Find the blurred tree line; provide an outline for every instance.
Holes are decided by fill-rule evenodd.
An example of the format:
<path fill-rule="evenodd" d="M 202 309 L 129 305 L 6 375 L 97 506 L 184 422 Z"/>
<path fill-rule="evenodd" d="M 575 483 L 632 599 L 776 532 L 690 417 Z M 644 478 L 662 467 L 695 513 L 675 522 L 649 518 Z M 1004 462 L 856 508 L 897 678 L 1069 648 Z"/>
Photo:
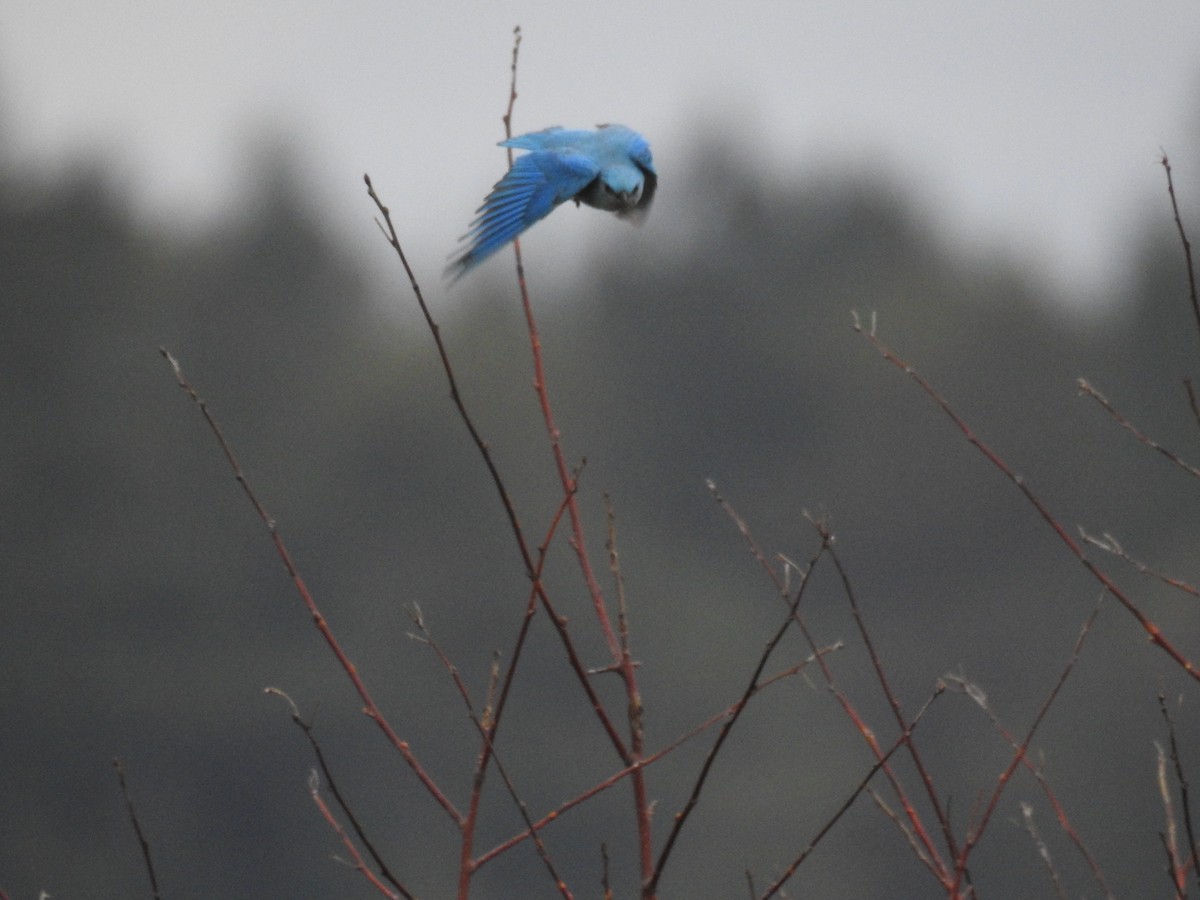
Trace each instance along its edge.
<path fill-rule="evenodd" d="M 196 411 L 185 401 L 156 349 L 168 346 L 214 409 L 330 621 L 400 731 L 461 798 L 466 795 L 475 739 L 454 692 L 426 648 L 407 639 L 406 606 L 416 601 L 475 691 L 483 692 L 492 651 L 509 652 L 528 589 L 500 507 L 452 407 L 426 331 L 388 306 L 410 303 L 399 268 L 389 296 L 361 272 L 364 249 L 340 246 L 305 200 L 303 178 L 279 161 L 247 206 L 205 234 L 153 229 L 134 219 L 99 165 L 32 180 L 10 166 L 0 182 L 0 759 L 0 887 L 12 897 L 140 896 L 147 884 L 109 763 L 122 756 L 167 896 L 372 896 L 351 870 L 330 860 L 339 848 L 305 795 L 310 756 L 268 684 L 288 691 L 315 726 L 395 870 L 422 896 L 447 896 L 456 835 L 364 719 Z M 877 315 L 882 336 L 925 374 L 1068 523 L 1113 533 L 1148 564 L 1194 580 L 1197 516 L 1181 475 L 1122 433 L 1074 384 L 1083 375 L 1162 442 L 1187 454 L 1197 442 L 1180 377 L 1198 372 L 1198 340 L 1163 190 L 1161 231 L 1137 236 L 1141 261 L 1117 303 L 1066 303 L 1012 258 L 956 251 L 899 186 L 868 175 L 760 184 L 716 145 L 675 183 L 711 185 L 687 228 L 622 233 L 544 298 L 531 268 L 556 409 L 570 458 L 586 458 L 581 491 L 597 567 L 603 568 L 603 492 L 613 496 L 652 745 L 661 744 L 734 699 L 781 610 L 738 535 L 703 487 L 711 476 L 768 547 L 801 562 L 817 545 L 805 511 L 829 519 L 899 693 L 911 712 L 948 670 L 978 681 L 1013 731 L 1027 726 L 1099 592 L 1014 490 L 851 327 L 851 310 Z M 742 894 L 746 867 L 768 878 L 815 833 L 870 766 L 860 740 L 824 692 L 798 680 L 754 707 L 718 770 L 663 888 L 664 896 L 727 897 Z M 1071 683 L 1037 741 L 1050 779 L 1121 897 L 1161 871 L 1152 741 L 1162 738 L 1156 691 L 1192 691 L 1111 602 Z M 422 272 L 473 414 L 492 446 L 530 535 L 541 535 L 559 499 L 530 383 L 527 340 L 506 262 L 498 262 L 448 302 L 430 265 Z M 551 808 L 616 768 L 543 622 L 500 750 L 532 810 Z M 899 833 L 863 800 L 792 884 L 801 896 L 935 896 L 937 891 Z M 960 824 L 1008 752 L 969 703 L 945 700 L 919 731 Z M 547 842 L 584 895 L 599 895 L 599 841 L 608 841 L 620 896 L 633 896 L 627 793 L 619 788 L 547 831 Z M 1048 893 L 1036 851 L 1019 826 L 1000 821 L 976 860 L 976 883 L 991 897 Z M 887 726 L 834 579 L 821 574 L 806 608 L 822 641 L 851 643 L 835 662 L 844 686 Z M 1112 563 L 1110 567 L 1193 659 L 1200 655 L 1200 630 L 1187 603 Z M 554 895 L 528 848 L 480 875 L 479 896 L 523 898 Z M 564 546 L 549 580 L 583 647 L 603 657 Z M 652 770 L 662 818 L 679 807 L 704 747 L 698 744 Z M 1094 888 L 1045 809 L 1041 821 L 1074 894 Z M 496 842 L 520 827 L 508 801 L 497 797 L 485 832 Z M 1037 788 L 1019 780 L 1004 800 L 1007 820 Z M 1200 727 L 1184 714 L 1180 739 L 1195 747 Z"/>

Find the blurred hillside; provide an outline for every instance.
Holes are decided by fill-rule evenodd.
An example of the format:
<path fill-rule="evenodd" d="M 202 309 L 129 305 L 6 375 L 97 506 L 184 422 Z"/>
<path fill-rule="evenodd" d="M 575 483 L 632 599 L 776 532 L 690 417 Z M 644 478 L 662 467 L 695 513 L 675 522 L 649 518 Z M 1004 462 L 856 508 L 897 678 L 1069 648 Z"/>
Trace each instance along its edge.
<path fill-rule="evenodd" d="M 236 217 L 199 239 L 134 222 L 101 167 L 81 167 L 46 185 L 8 169 L 0 182 L 0 507 L 0 798 L 0 887 L 11 897 L 140 897 L 146 880 L 110 767 L 122 756 L 168 897 L 372 896 L 352 872 L 330 859 L 340 849 L 305 795 L 310 754 L 267 685 L 283 688 L 302 706 L 395 869 L 423 897 L 448 896 L 456 835 L 362 715 L 205 427 L 157 352 L 169 347 L 215 411 L 325 613 L 396 726 L 460 801 L 467 796 L 474 738 L 450 684 L 426 648 L 405 638 L 413 601 L 480 695 L 493 650 L 509 652 L 528 587 L 493 489 L 452 407 L 427 331 L 388 306 L 412 304 L 400 268 L 386 298 L 358 272 L 363 253 L 388 255 L 388 246 L 341 247 L 307 203 L 303 178 L 280 159 Z M 733 701 L 779 616 L 778 600 L 703 485 L 711 476 L 770 550 L 807 560 L 817 545 L 804 511 L 828 517 L 895 686 L 911 713 L 950 670 L 980 683 L 1009 728 L 1022 733 L 1060 669 L 1099 590 L 1018 495 L 917 391 L 851 330 L 851 310 L 878 314 L 879 330 L 1035 488 L 1068 525 L 1113 532 L 1146 563 L 1194 581 L 1198 522 L 1184 476 L 1121 432 L 1074 384 L 1084 375 L 1151 434 L 1195 460 L 1195 428 L 1179 379 L 1200 370 L 1197 337 L 1164 190 L 1160 232 L 1129 236 L 1142 250 L 1129 290 L 1110 304 L 1063 303 L 1003 255 L 964 258 L 898 184 L 804 173 L 791 185 L 757 184 L 715 150 L 662 185 L 707 184 L 702 215 L 663 248 L 630 228 L 604 247 L 568 294 L 530 270 L 556 409 L 570 458 L 587 457 L 581 492 L 597 567 L 603 564 L 603 492 L 615 503 L 652 746 Z M 796 682 L 754 708 L 719 767 L 663 885 L 664 897 L 723 898 L 743 894 L 745 868 L 768 878 L 813 836 L 870 767 L 861 742 L 824 691 Z M 1050 780 L 1121 896 L 1134 896 L 1162 870 L 1152 741 L 1164 739 L 1154 696 L 1160 690 L 1194 692 L 1111 601 L 1073 678 L 1036 742 Z M 415 260 L 453 356 L 467 404 L 492 447 L 530 535 L 540 537 L 559 499 L 530 381 L 527 340 L 506 255 L 446 300 L 438 261 Z M 615 767 L 543 621 L 538 624 L 501 752 L 533 811 L 560 803 Z M 863 800 L 792 882 L 795 897 L 936 896 L 933 883 L 891 824 Z M 975 707 L 958 698 L 943 701 L 918 732 L 960 824 L 1008 754 Z M 598 896 L 599 841 L 609 842 L 619 896 L 633 896 L 627 793 L 618 789 L 546 833 L 550 847 L 582 895 Z M 1018 778 L 976 860 L 975 882 L 988 897 L 1049 895 L 1036 850 L 1014 821 L 1038 788 Z M 848 640 L 835 665 L 844 686 L 887 726 L 836 580 L 821 571 L 805 606 L 821 641 Z M 1110 567 L 1192 658 L 1200 657 L 1200 626 L 1186 603 L 1115 565 Z M 479 897 L 555 896 L 527 852 L 483 870 Z M 660 826 L 681 802 L 705 746 L 690 747 L 652 771 Z M 549 582 L 583 646 L 602 657 L 564 544 Z M 1074 896 L 1095 890 L 1045 808 L 1040 821 Z M 483 845 L 519 828 L 497 786 Z M 1196 747 L 1200 722 L 1182 715 L 1180 742 Z"/>

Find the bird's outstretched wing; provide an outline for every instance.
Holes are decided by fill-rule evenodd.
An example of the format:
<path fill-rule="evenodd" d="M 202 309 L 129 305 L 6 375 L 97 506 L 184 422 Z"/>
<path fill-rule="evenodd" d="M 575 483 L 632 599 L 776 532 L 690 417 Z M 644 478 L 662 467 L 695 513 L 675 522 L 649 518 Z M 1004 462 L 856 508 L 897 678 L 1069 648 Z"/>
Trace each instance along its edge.
<path fill-rule="evenodd" d="M 460 240 L 469 243 L 455 254 L 447 268 L 447 275 L 455 280 L 548 214 L 558 205 L 576 195 L 598 176 L 600 168 L 594 159 L 582 154 L 536 150 L 517 159 L 506 175 L 498 182 L 477 211 L 478 215 Z M 513 141 L 510 146 L 526 146 Z"/>

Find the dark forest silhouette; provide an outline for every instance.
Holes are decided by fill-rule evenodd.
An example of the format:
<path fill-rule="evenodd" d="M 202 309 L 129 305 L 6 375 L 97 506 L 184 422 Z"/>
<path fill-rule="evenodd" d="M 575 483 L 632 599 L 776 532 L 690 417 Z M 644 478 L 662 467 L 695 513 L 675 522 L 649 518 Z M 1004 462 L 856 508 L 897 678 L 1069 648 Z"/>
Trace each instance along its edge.
<path fill-rule="evenodd" d="M 0 534 L 0 789 L 7 824 L 0 836 L 0 886 L 11 896 L 139 896 L 146 878 L 110 766 L 121 757 L 168 896 L 371 896 L 365 885 L 330 857 L 339 849 L 306 795 L 311 755 L 267 685 L 284 689 L 312 719 L 364 818 L 419 896 L 442 896 L 455 845 L 446 825 L 428 826 L 429 801 L 364 719 L 207 434 L 157 353 L 169 346 L 216 411 L 333 625 L 384 706 L 443 777 L 470 770 L 473 732 L 449 681 L 424 646 L 410 640 L 406 606 L 416 602 L 471 686 L 483 690 L 493 650 L 507 650 L 528 585 L 505 536 L 504 516 L 449 402 L 428 334 L 385 313 L 385 303 L 411 303 L 398 267 L 392 300 L 359 273 L 355 260 L 379 247 L 344 249 L 322 230 L 297 181 L 267 174 L 254 210 L 199 238 L 154 233 L 132 218 L 99 169 L 81 169 L 31 188 L 12 170 L 0 182 L 0 419 Z M 587 458 L 579 502 L 600 535 L 605 492 L 615 505 L 651 738 L 661 743 L 732 700 L 779 615 L 771 590 L 704 484 L 711 477 L 770 549 L 802 561 L 815 545 L 805 510 L 828 520 L 898 691 L 914 709 L 946 672 L 982 685 L 999 716 L 1019 732 L 1035 713 L 1100 591 L 1011 486 L 851 328 L 851 310 L 877 314 L 880 331 L 1073 526 L 1113 533 L 1147 565 L 1194 580 L 1197 525 L 1188 479 L 1131 438 L 1075 387 L 1084 376 L 1159 440 L 1188 454 L 1196 431 L 1180 378 L 1200 371 L 1197 333 L 1164 187 L 1161 231 L 1130 237 L 1143 247 L 1130 290 L 1103 316 L 1084 304 L 1066 310 L 1014 260 L 953 254 L 897 187 L 870 178 L 764 186 L 716 154 L 678 182 L 721 185 L 723 214 L 669 255 L 630 236 L 620 252 L 582 261 L 578 290 L 542 309 L 542 339 L 568 455 Z M 1070 684 L 1033 746 L 1118 896 L 1166 895 L 1153 745 L 1167 740 L 1156 697 L 1195 689 L 1110 600 Z M 740 897 L 747 868 L 766 874 L 827 819 L 871 764 L 859 739 L 821 689 L 798 680 L 746 719 L 681 845 L 663 896 Z M 442 320 L 465 394 L 521 509 L 538 532 L 558 501 L 530 386 L 526 333 L 511 286 L 483 277 Z M 533 809 L 552 808 L 610 771 L 543 620 L 504 757 Z M 794 896 L 934 896 L 934 886 L 897 831 L 863 799 L 798 876 Z M 961 696 L 920 726 L 956 816 L 965 817 L 1008 753 L 977 710 Z M 1051 889 L 1017 807 L 1038 794 L 1031 780 L 1012 787 L 973 873 L 985 896 L 1028 896 Z M 577 884 L 598 885 L 600 839 L 616 860 L 632 855 L 623 791 L 600 798 L 587 823 L 566 817 L 546 837 Z M 1115 562 L 1109 567 L 1193 659 L 1200 655 L 1195 604 Z M 828 572 L 805 603 L 825 642 L 855 637 Z M 1073 895 L 1095 891 L 1085 867 L 1043 810 L 1039 824 Z M 514 885 L 518 862 L 499 862 L 479 880 L 480 897 L 554 896 L 550 884 Z M 651 779 L 665 817 L 679 805 L 699 748 Z M 550 571 L 572 616 L 585 610 L 562 549 Z M 863 666 L 846 664 L 844 686 L 879 713 Z M 498 837 L 521 827 L 514 810 L 498 801 L 487 824 Z M 1182 746 L 1197 747 L 1200 730 L 1186 702 L 1177 722 Z M 439 261 L 416 261 L 427 292 L 438 294 Z"/>

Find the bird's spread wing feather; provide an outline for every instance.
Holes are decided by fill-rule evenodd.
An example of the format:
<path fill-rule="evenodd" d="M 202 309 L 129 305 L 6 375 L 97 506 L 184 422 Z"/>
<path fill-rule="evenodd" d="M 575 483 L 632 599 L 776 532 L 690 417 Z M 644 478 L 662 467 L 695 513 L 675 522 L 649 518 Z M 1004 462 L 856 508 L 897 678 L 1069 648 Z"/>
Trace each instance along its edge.
<path fill-rule="evenodd" d="M 592 158 L 579 154 L 536 150 L 517 159 L 506 175 L 496 185 L 478 210 L 479 214 L 461 240 L 470 242 L 452 260 L 446 272 L 455 278 L 459 277 L 548 214 L 558 205 L 583 190 L 599 173 L 599 168 Z M 526 146 L 509 142 L 513 146 Z"/>

